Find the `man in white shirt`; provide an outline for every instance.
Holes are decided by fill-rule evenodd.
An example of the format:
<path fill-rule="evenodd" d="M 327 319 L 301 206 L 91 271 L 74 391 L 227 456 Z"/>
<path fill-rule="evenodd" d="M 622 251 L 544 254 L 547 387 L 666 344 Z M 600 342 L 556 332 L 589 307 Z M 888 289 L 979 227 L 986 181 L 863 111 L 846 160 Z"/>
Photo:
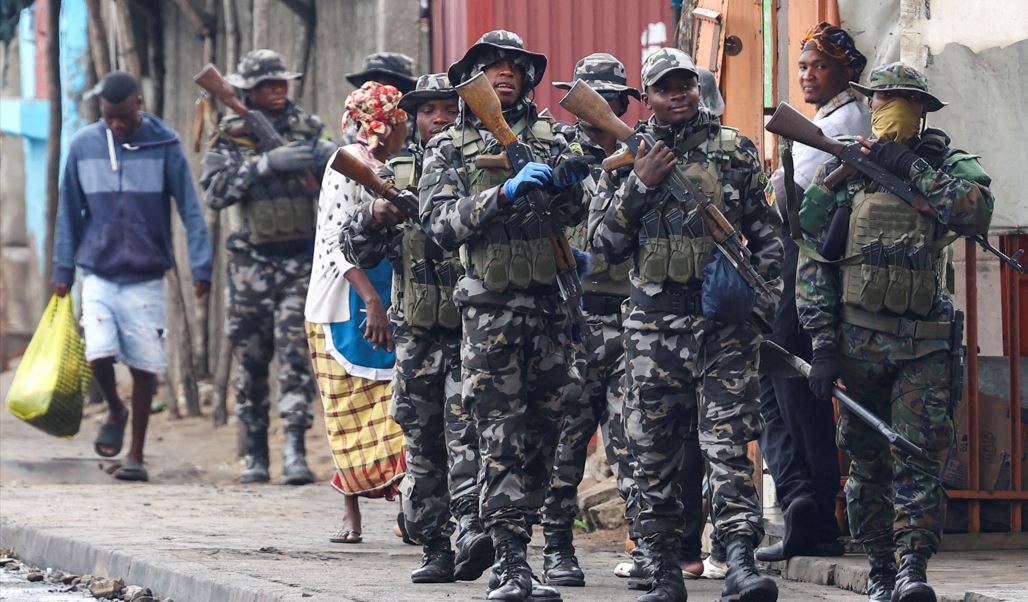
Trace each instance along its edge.
<path fill-rule="evenodd" d="M 845 551 L 837 539 L 839 531 L 834 512 L 839 483 L 839 473 L 832 404 L 816 399 L 805 380 L 780 378 L 761 375 L 761 411 L 766 425 L 759 444 L 776 484 L 776 490 L 785 518 L 785 533 L 782 541 L 757 551 L 756 558 L 763 561 L 779 561 L 798 555 L 840 556 Z M 849 81 L 857 81 L 866 64 L 866 59 L 856 48 L 851 36 L 843 30 L 827 23 L 821 23 L 808 31 L 802 42 L 803 50 L 798 60 L 799 82 L 805 102 L 818 106 L 814 121 L 829 137 L 867 135 L 870 131 L 870 115 L 864 103 L 858 101 L 849 86 Z M 782 271 L 784 291 L 774 322 L 772 339 L 789 351 L 809 361 L 812 353 L 810 339 L 799 325 L 795 299 L 795 284 L 798 249 L 790 234 L 789 211 L 798 211 L 798 204 L 819 166 L 830 158 L 828 153 L 797 143 L 792 147 L 793 183 L 787 183 L 783 167 L 772 175 L 768 191 L 783 212 L 783 234 L 785 253 Z M 790 200 L 785 187 L 792 185 L 796 191 Z"/>

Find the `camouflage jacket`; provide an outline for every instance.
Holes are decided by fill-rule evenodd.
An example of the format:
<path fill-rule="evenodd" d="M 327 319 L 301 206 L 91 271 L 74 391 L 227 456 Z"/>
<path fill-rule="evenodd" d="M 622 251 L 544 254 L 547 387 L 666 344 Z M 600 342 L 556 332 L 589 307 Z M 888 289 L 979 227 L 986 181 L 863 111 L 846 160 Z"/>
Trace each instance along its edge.
<path fill-rule="evenodd" d="M 211 140 L 202 161 L 202 172 L 200 183 L 207 203 L 213 210 L 221 210 L 253 198 L 282 194 L 286 196 L 299 195 L 310 197 L 315 204 L 318 194 L 308 190 L 300 176 L 291 176 L 285 179 L 261 166 L 261 161 L 265 154 L 259 151 L 259 142 L 239 116 L 229 114 L 220 122 L 218 131 Z M 273 120 L 273 125 L 287 142 L 312 141 L 322 133 L 323 123 L 317 116 L 307 113 L 291 102 L 284 111 Z M 248 241 L 238 234 L 230 234 L 229 247 L 249 247 Z"/>
<path fill-rule="evenodd" d="M 781 239 L 781 218 L 777 210 L 769 205 L 763 192 L 764 177 L 753 142 L 740 135 L 726 169 L 722 170 L 720 184 L 723 192 L 724 214 L 746 240 L 753 264 L 760 275 L 780 293 L 782 286 L 780 277 L 783 257 L 783 243 Z M 616 263 L 633 258 L 640 244 L 639 236 L 642 215 L 670 199 L 670 194 L 661 188 L 650 188 L 640 181 L 632 170 L 623 168 L 604 175 L 590 213 L 590 227 L 594 251 L 601 254 L 608 263 Z M 720 133 L 720 125 L 704 112 L 697 119 L 677 128 L 657 125 L 653 118 L 637 125 L 636 129 L 674 146 L 681 167 L 695 162 L 706 163 L 708 147 Z M 633 307 L 625 321 L 626 327 L 663 330 L 687 327 L 692 317 L 675 316 Z M 666 286 L 645 281 L 639 276 L 639 266 L 635 265 L 630 274 L 631 286 L 649 296 L 659 294 Z M 707 129 L 707 141 L 689 150 L 684 142 L 702 128 Z M 770 321 L 774 316 L 762 316 Z"/>
<path fill-rule="evenodd" d="M 602 162 L 607 156 L 606 151 L 601 147 L 593 143 L 591 139 L 583 132 L 580 125 L 574 126 L 576 140 L 582 149 L 584 155 L 592 157 L 594 162 L 590 167 L 590 175 L 582 182 L 583 194 L 583 205 L 588 208 L 592 206 L 597 194 L 603 175 Z M 568 233 L 569 240 L 573 246 L 581 250 L 589 252 L 591 245 L 588 227 L 592 220 L 587 211 L 580 223 L 574 226 Z"/>
<path fill-rule="evenodd" d="M 948 342 L 940 340 L 917 340 L 874 331 L 841 322 L 839 318 L 842 302 L 839 266 L 817 262 L 806 250 L 820 248 L 831 222 L 831 215 L 836 207 L 850 204 L 855 193 L 862 191 L 872 192 L 878 190 L 877 184 L 862 175 L 855 176 L 834 192 L 824 186 L 824 179 L 840 164 L 836 158 L 818 167 L 811 185 L 805 192 L 801 207 L 803 235 L 796 276 L 796 298 L 799 321 L 811 337 L 814 349 L 826 347 L 837 350 L 848 356 L 880 361 L 886 358 L 898 360 L 920 357 L 934 351 L 948 348 Z M 930 167 L 911 180 L 911 184 L 924 195 L 938 214 L 941 223 L 957 228 L 963 227 L 986 228 L 991 219 L 994 199 L 989 187 L 991 179 L 981 166 L 977 156 L 947 149 L 943 161 L 928 159 Z M 941 261 L 935 266 L 939 277 L 933 309 L 924 321 L 948 320 L 953 308 L 951 296 L 943 284 L 945 263 Z"/>
<path fill-rule="evenodd" d="M 469 170 L 475 157 L 463 157 L 459 144 L 454 138 L 458 124 L 433 137 L 426 148 L 422 176 L 419 182 L 420 216 L 425 231 L 443 250 L 456 250 L 462 247 L 468 252 L 477 245 L 484 247 L 486 243 L 484 233 L 494 220 L 522 219 L 513 213 L 509 205 L 501 208 L 498 197 L 502 184 L 474 194 L 469 184 Z M 458 282 L 453 300 L 459 305 L 481 305 L 535 312 L 555 313 L 560 303 L 555 284 L 551 292 L 541 293 L 511 288 L 501 293 L 486 290 L 484 282 L 469 270 Z M 581 185 L 576 184 L 553 194 L 550 205 L 553 212 L 551 226 L 561 229 L 578 223 L 584 214 Z M 552 126 L 554 140 L 548 157 L 536 157 L 536 161 L 551 161 L 563 154 L 582 151 L 575 142 L 574 127 L 556 121 Z M 486 145 L 483 154 L 503 153 L 503 149 L 492 135 L 475 120 L 468 120 L 462 127 L 474 127 Z M 529 105 L 528 126 L 518 135 L 523 141 L 537 117 L 533 106 Z"/>

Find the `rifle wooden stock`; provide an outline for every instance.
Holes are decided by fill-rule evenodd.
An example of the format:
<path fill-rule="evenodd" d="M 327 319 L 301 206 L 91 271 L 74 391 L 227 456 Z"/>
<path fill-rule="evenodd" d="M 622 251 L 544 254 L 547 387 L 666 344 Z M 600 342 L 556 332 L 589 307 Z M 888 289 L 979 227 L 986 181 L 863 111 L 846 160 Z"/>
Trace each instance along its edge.
<path fill-rule="evenodd" d="M 479 155 L 475 160 L 475 166 L 482 169 L 501 169 L 509 171 L 512 169 L 510 161 L 506 154 L 498 154 L 494 155 Z"/>
<path fill-rule="evenodd" d="M 837 157 L 846 145 L 825 135 L 819 127 L 787 103 L 782 102 L 777 108 L 765 127 L 767 131 L 776 134 L 830 154 Z"/>
<path fill-rule="evenodd" d="M 616 153 L 605 158 L 602 162 L 601 166 L 604 171 L 613 171 L 622 167 L 634 164 L 634 156 L 626 149 L 622 149 Z"/>
<path fill-rule="evenodd" d="M 213 63 L 209 63 L 193 78 L 194 82 L 238 115 L 242 115 L 250 111 L 241 101 L 236 94 L 235 90 L 224 78 Z"/>
<path fill-rule="evenodd" d="M 844 163 L 830 173 L 825 178 L 823 182 L 828 189 L 834 191 L 849 178 L 859 173 L 858 170 L 850 165 Z"/>
<path fill-rule="evenodd" d="M 504 119 L 500 102 L 491 84 L 483 72 L 467 81 L 460 84 L 455 87 L 458 94 L 472 112 L 497 139 L 500 143 L 506 146 L 517 142 L 516 136 Z"/>
<path fill-rule="evenodd" d="M 373 193 L 391 202 L 400 193 L 391 183 L 381 178 L 367 165 L 358 158 L 344 150 L 340 150 L 335 156 L 330 166 L 334 170 L 353 180 Z"/>
<path fill-rule="evenodd" d="M 583 80 L 579 80 L 573 85 L 565 96 L 559 103 L 563 107 L 585 121 L 611 135 L 623 142 L 633 135 L 634 130 L 613 113 L 608 102 L 595 90 L 586 84 Z"/>

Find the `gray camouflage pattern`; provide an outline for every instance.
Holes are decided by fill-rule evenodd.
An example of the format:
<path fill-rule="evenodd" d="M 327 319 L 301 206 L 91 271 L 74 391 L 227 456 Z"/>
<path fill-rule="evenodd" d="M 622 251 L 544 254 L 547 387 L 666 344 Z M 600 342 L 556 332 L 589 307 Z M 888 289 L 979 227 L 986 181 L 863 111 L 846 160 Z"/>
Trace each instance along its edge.
<path fill-rule="evenodd" d="M 752 478 L 752 464 L 746 453 L 746 445 L 761 433 L 757 379 L 757 350 L 762 336 L 751 320 L 741 324 L 722 324 L 697 315 L 678 315 L 630 306 L 624 315 L 626 366 L 625 430 L 635 465 L 635 480 L 639 490 L 639 511 L 634 529 L 650 549 L 675 550 L 682 535 L 682 489 L 677 485 L 690 419 L 698 415 L 700 445 L 709 463 L 715 527 L 725 536 L 742 535 L 758 542 L 762 535 L 761 510 Z M 779 236 L 780 216 L 764 201 L 761 169 L 750 141 L 742 137 L 721 175 L 725 215 L 746 238 L 756 270 L 769 282 L 779 282 L 783 249 Z M 595 249 L 610 263 L 633 257 L 638 243 L 640 217 L 663 198 L 662 191 L 649 189 L 626 170 L 604 176 L 594 207 L 602 201 L 607 207 L 599 221 L 590 213 L 590 223 L 596 223 L 592 238 Z M 707 142 L 689 150 L 679 145 L 699 128 L 708 128 L 712 140 L 719 129 L 701 113 L 693 122 L 676 127 L 656 126 L 652 119 L 639 127 L 669 144 L 686 163 L 707 161 Z M 663 290 L 663 284 L 647 284 L 638 277 L 638 265 L 630 273 L 632 286 L 651 296 Z"/>
<path fill-rule="evenodd" d="M 642 64 L 641 79 L 643 87 L 653 85 L 665 75 L 671 71 L 680 69 L 690 72 L 695 76 L 699 76 L 695 66 L 690 56 L 678 48 L 661 48 L 648 56 Z"/>
<path fill-rule="evenodd" d="M 248 90 L 256 86 L 261 82 L 267 80 L 290 80 L 302 77 L 301 73 L 289 71 L 286 67 L 283 57 L 278 53 L 269 49 L 256 49 L 248 52 L 241 57 L 235 73 L 228 74 L 225 79 L 229 84 L 239 89 Z"/>
<path fill-rule="evenodd" d="M 555 87 L 568 90 L 575 81 L 584 81 L 592 88 L 598 91 L 625 92 L 639 99 L 640 95 L 637 89 L 627 85 L 627 79 L 626 70 L 622 62 L 612 55 L 607 53 L 600 52 L 587 55 L 578 61 L 574 69 L 572 82 L 553 82 Z"/>
<path fill-rule="evenodd" d="M 312 265 L 310 254 L 305 252 L 290 256 L 266 256 L 251 249 L 233 251 L 227 265 L 228 322 L 227 331 L 239 373 L 233 384 L 236 395 L 235 411 L 241 422 L 252 432 L 266 431 L 269 424 L 269 366 L 276 353 L 279 367 L 277 376 L 279 388 L 278 412 L 286 428 L 310 428 L 313 419 L 311 404 L 316 392 L 310 366 L 304 321 L 304 307 Z"/>

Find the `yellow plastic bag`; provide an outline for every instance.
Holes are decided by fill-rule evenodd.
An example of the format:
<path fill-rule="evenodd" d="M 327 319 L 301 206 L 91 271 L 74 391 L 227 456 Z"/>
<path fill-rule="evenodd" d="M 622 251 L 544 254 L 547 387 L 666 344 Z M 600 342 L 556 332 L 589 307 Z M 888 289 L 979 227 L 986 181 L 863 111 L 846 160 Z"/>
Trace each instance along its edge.
<path fill-rule="evenodd" d="M 18 367 L 5 401 L 7 408 L 13 415 L 54 436 L 71 437 L 78 432 L 81 422 L 84 399 L 91 379 L 91 369 L 85 357 L 85 344 L 78 332 L 73 312 L 71 295 L 60 297 L 55 295 L 51 299 Z"/>

